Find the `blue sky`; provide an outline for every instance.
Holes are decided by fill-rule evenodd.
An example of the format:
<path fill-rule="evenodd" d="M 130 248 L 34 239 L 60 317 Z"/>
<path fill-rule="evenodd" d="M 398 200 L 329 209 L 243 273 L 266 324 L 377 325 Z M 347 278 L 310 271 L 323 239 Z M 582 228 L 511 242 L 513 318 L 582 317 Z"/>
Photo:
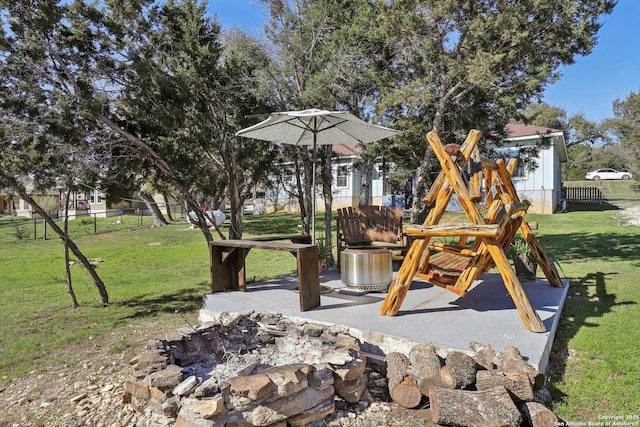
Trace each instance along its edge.
<path fill-rule="evenodd" d="M 599 121 L 613 116 L 612 103 L 616 98 L 625 99 L 631 91 L 640 92 L 640 0 L 619 0 L 612 14 L 602 18 L 603 25 L 598 34 L 598 43 L 587 57 L 577 57 L 575 63 L 561 68 L 562 76 L 560 80 L 547 88 L 544 95 L 544 101 L 552 105 L 565 109 L 568 114 L 584 113 L 588 120 Z M 211 14 L 216 16 L 225 28 L 235 25 L 243 28 L 257 35 L 261 33 L 262 26 L 266 20 L 266 14 L 261 4 L 255 0 L 208 0 L 208 8 Z"/>

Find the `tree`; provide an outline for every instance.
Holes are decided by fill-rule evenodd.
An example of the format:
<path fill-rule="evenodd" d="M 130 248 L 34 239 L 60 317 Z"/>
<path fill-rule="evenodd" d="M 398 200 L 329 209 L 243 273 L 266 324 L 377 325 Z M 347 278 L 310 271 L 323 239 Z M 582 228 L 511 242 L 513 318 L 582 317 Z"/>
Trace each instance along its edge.
<path fill-rule="evenodd" d="M 545 103 L 531 103 L 524 109 L 523 117 L 525 122 L 540 126 L 544 126 L 554 129 L 563 130 L 568 152 L 568 159 L 562 170 L 563 180 L 581 180 L 589 170 L 600 167 L 594 161 L 594 154 L 600 150 L 592 148 L 595 143 L 608 144 L 610 140 L 601 124 L 589 121 L 580 113 L 568 118 L 565 110 L 558 107 L 551 106 Z"/>
<path fill-rule="evenodd" d="M 214 208 L 228 195 L 231 205 L 230 238 L 241 238 L 243 205 L 252 187 L 270 163 L 267 147 L 259 151 L 236 138 L 235 133 L 247 121 L 244 117 L 251 109 L 263 109 L 256 74 L 266 68 L 268 59 L 264 49 L 252 38 L 237 30 L 231 31 L 223 37 L 218 23 L 206 18 L 204 5 L 190 0 L 170 2 L 152 9 L 138 26 L 147 21 L 150 29 L 145 32 L 145 38 L 131 54 L 131 66 L 126 78 L 125 94 L 119 105 L 121 113 L 120 125 L 139 135 L 156 149 L 159 154 L 170 163 L 182 181 L 188 184 L 190 191 L 201 196 L 202 200 L 211 200 Z M 149 171 L 143 168 L 144 174 L 160 190 L 169 183 L 159 177 L 151 178 Z"/>
<path fill-rule="evenodd" d="M 311 1 L 301 0 L 263 0 L 269 7 L 271 17 L 266 28 L 266 35 L 277 49 L 273 74 L 277 89 L 276 96 L 279 109 L 296 110 L 314 107 L 332 110 L 348 110 L 366 120 L 372 119 L 375 113 L 375 106 L 371 100 L 379 89 L 377 82 L 378 74 L 373 71 L 379 58 L 378 51 L 382 45 L 374 42 L 373 34 L 380 32 L 375 28 L 376 3 L 363 0 L 351 0 L 347 2 L 334 0 Z M 315 190 L 311 188 L 312 163 L 309 150 L 284 147 L 287 160 L 299 158 L 300 164 L 293 167 L 296 172 L 304 175 L 295 175 L 296 182 L 304 184 L 303 193 L 295 194 L 300 201 L 300 213 L 304 232 L 308 234 Z M 332 146 L 322 146 L 318 151 L 320 178 L 325 207 L 325 242 L 331 245 L 332 201 Z M 292 150 L 299 151 L 294 156 Z"/>
<path fill-rule="evenodd" d="M 8 28 L 3 26 L 0 32 L 0 137 L 0 187 L 8 188 L 20 195 L 64 242 L 66 255 L 69 248 L 90 274 L 99 293 L 101 304 L 109 304 L 109 297 L 105 286 L 94 267 L 70 238 L 66 229 L 61 229 L 50 215 L 50 209 L 43 208 L 27 191 L 24 182 L 27 177 L 32 180 L 35 188 L 44 189 L 61 186 L 68 189 L 73 188 L 99 160 L 98 156 L 90 156 L 78 143 L 83 138 L 84 122 L 70 113 L 71 107 L 58 97 L 50 96 L 51 84 L 43 75 L 32 71 L 39 58 L 44 55 L 35 39 L 42 40 L 40 31 L 47 28 L 53 18 L 50 8 L 42 15 L 21 4 L 13 5 L 17 13 L 24 13 L 29 22 L 37 21 L 39 25 L 33 28 L 28 27 L 12 14 Z M 77 307 L 70 278 L 68 274 L 67 287 L 72 299 L 73 308 Z M 0 2 L 0 16 L 9 16 L 4 3 Z M 65 267 L 68 273 L 68 262 Z"/>
<path fill-rule="evenodd" d="M 265 88 L 265 71 L 270 67 L 270 60 L 263 46 L 256 39 L 237 29 L 233 29 L 224 35 L 225 46 L 220 67 L 220 71 L 225 83 L 220 100 L 219 110 L 225 112 L 227 127 L 218 147 L 222 156 L 225 174 L 228 180 L 227 191 L 230 200 L 231 216 L 231 225 L 228 238 L 241 238 L 243 233 L 242 222 L 245 200 L 251 196 L 256 183 L 266 180 L 266 177 L 276 169 L 275 161 L 276 153 L 266 144 L 257 145 L 245 138 L 235 136 L 235 132 L 249 125 L 251 121 L 247 117 L 268 111 L 268 102 L 272 92 Z"/>
<path fill-rule="evenodd" d="M 120 181 L 132 178 L 135 185 L 128 184 L 130 191 L 150 182 L 156 190 L 176 193 L 198 217 L 198 226 L 208 242 L 212 237 L 201 209 L 201 200 L 210 199 L 220 203 L 227 185 L 229 165 L 241 169 L 244 165 L 237 161 L 226 162 L 220 154 L 237 148 L 233 136 L 244 118 L 241 112 L 257 102 L 242 89 L 246 81 L 238 80 L 244 70 L 234 70 L 237 78 L 231 79 L 220 66 L 222 51 L 219 26 L 204 16 L 204 6 L 190 0 L 161 4 L 131 1 L 90 4 L 79 1 L 72 3 L 35 3 L 29 7 L 7 1 L 3 8 L 12 18 L 12 32 L 17 35 L 11 58 L 30 72 L 17 74 L 30 96 L 57 97 L 71 123 L 83 122 L 86 126 L 84 144 L 97 152 L 101 150 L 112 154 L 111 170 L 124 169 Z M 242 198 L 232 197 L 232 231 L 241 233 Z M 40 80 L 30 88 L 26 81 L 31 74 Z M 251 65 L 256 69 L 263 54 Z M 100 176 L 105 182 L 116 176 Z M 234 193 L 247 194 L 246 188 Z M 247 175 L 255 171 L 247 167 Z"/>
<path fill-rule="evenodd" d="M 616 99 L 613 103 L 613 108 L 614 118 L 604 121 L 603 126 L 612 137 L 619 142 L 621 148 L 626 151 L 629 166 L 636 175 L 640 174 L 640 93 L 632 92 L 624 99 Z M 620 168 L 620 166 L 612 166 L 610 167 Z"/>
<path fill-rule="evenodd" d="M 403 116 L 401 128 L 434 129 L 445 140 L 458 140 L 472 127 L 482 130 L 487 135 L 498 134 L 509 119 L 516 118 L 518 111 L 532 99 L 542 94 L 545 86 L 558 78 L 558 66 L 573 63 L 575 55 L 588 55 L 595 44 L 600 16 L 611 12 L 615 4 L 612 0 L 577 0 L 544 2 L 532 1 L 476 0 L 461 2 L 454 0 L 403 0 L 389 3 L 388 13 L 381 15 L 380 22 L 389 36 L 387 43 L 395 47 L 395 54 L 392 71 L 398 84 L 384 91 L 380 100 L 387 110 Z M 412 214 L 412 222 L 424 216 L 422 200 L 429 182 L 428 167 L 433 154 L 422 140 L 420 144 L 424 148 L 416 174 Z M 409 145 L 416 140 L 407 139 Z"/>

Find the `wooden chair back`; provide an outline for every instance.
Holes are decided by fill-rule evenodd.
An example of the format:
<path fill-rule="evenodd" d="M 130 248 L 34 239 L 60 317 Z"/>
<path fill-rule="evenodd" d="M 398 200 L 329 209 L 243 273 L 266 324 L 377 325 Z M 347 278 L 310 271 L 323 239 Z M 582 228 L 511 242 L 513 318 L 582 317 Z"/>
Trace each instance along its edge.
<path fill-rule="evenodd" d="M 348 207 L 338 209 L 337 225 L 339 238 L 346 245 L 371 244 L 375 242 L 397 243 L 403 239 L 401 209 L 384 206 L 364 206 L 362 207 Z"/>

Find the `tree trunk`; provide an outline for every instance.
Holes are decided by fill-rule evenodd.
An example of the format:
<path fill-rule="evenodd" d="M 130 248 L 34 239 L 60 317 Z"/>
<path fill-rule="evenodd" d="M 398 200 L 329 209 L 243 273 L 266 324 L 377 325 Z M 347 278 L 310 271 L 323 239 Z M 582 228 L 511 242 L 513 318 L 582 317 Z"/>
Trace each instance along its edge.
<path fill-rule="evenodd" d="M 63 241 L 63 244 L 66 241 L 71 250 L 81 263 L 87 270 L 92 278 L 99 292 L 101 304 L 108 305 L 109 303 L 108 293 L 104 284 L 96 272 L 95 268 L 78 248 L 75 244 L 52 219 L 45 210 L 40 207 L 35 201 L 17 181 L 13 180 L 10 183 L 11 186 L 20 196 L 24 200 L 43 218 L 52 229 Z"/>
<path fill-rule="evenodd" d="M 243 234 L 243 201 L 237 180 L 237 170 L 235 169 L 235 159 L 230 166 L 226 160 L 225 163 L 227 167 L 227 173 L 229 177 L 229 181 L 228 185 L 230 202 L 230 214 L 229 239 L 241 239 Z"/>
<path fill-rule="evenodd" d="M 304 211 L 306 214 L 303 223 L 303 228 L 305 223 L 307 227 L 307 234 L 312 235 L 313 218 L 316 213 L 314 210 L 316 194 L 316 189 L 313 185 L 314 180 L 313 159 L 307 154 L 305 154 L 303 159 L 304 173 L 305 178 L 303 182 L 304 192 L 304 199 L 305 207 Z M 311 237 L 315 240 L 315 235 Z"/>
<path fill-rule="evenodd" d="M 429 396 L 432 421 L 437 424 L 450 425 L 465 427 L 501 427 L 508 426 L 519 427 L 522 421 L 522 416 L 504 387 L 498 387 L 488 390 L 476 391 L 453 390 L 435 387 L 431 389 Z"/>
<path fill-rule="evenodd" d="M 442 383 L 448 388 L 455 389 L 459 388 L 460 389 L 467 388 L 475 382 L 476 378 L 476 367 L 475 360 L 470 356 L 464 353 L 457 351 L 452 351 L 447 357 L 445 361 L 445 366 L 441 368 L 440 373 Z"/>
<path fill-rule="evenodd" d="M 64 242 L 65 264 L 65 272 L 66 276 L 67 288 L 69 294 L 72 302 L 72 308 L 78 308 L 79 306 L 75 293 L 72 286 L 72 280 L 70 268 L 69 246 L 68 231 L 68 209 L 69 205 L 68 203 L 71 192 L 70 187 L 67 191 L 65 200 L 66 200 L 64 211 Z"/>
<path fill-rule="evenodd" d="M 440 357 L 438 356 L 434 345 L 429 343 L 421 343 L 414 346 L 410 351 L 408 357 L 411 365 L 414 370 L 421 373 L 425 376 L 434 376 L 439 375 L 439 372 L 442 365 Z"/>
<path fill-rule="evenodd" d="M 479 390 L 491 389 L 502 385 L 510 394 L 515 402 L 531 401 L 534 399 L 532 378 L 525 372 L 519 371 L 487 370 L 485 371 L 478 371 L 476 377 L 476 388 Z"/>
<path fill-rule="evenodd" d="M 231 143 L 225 144 L 227 148 L 223 151 L 222 155 L 225 169 L 228 177 L 228 190 L 231 208 L 229 234 L 229 239 L 241 239 L 243 234 L 243 208 L 244 202 L 240 185 L 238 178 L 239 174 L 237 162 L 237 153 L 236 144 Z M 220 232 L 216 224 L 216 229 Z"/>
<path fill-rule="evenodd" d="M 523 359 L 519 350 L 519 349 L 513 346 L 506 346 L 502 354 L 502 358 L 498 367 L 499 369 L 507 371 L 509 370 L 527 372 L 533 380 L 534 390 L 536 390 L 544 386 L 545 378 L 544 374 L 539 372 L 532 366 Z"/>
<path fill-rule="evenodd" d="M 365 206 L 369 205 L 369 200 L 371 192 L 371 186 L 373 171 L 373 166 L 371 161 L 368 159 L 364 165 L 364 167 L 360 192 L 359 202 L 359 206 Z"/>
<path fill-rule="evenodd" d="M 427 175 L 428 166 L 434 159 L 434 154 L 428 144 L 422 162 L 416 171 L 415 180 L 411 210 L 411 224 L 422 224 L 427 217 L 428 207 L 424 204 L 423 199 L 426 195 L 428 191 L 428 187 L 431 183 Z"/>
<path fill-rule="evenodd" d="M 243 231 L 243 200 L 238 192 L 234 191 L 230 191 L 230 214 L 229 239 L 242 239 Z"/>
<path fill-rule="evenodd" d="M 486 345 L 472 341 L 469 345 L 470 347 L 475 353 L 473 357 L 477 365 L 487 370 L 495 368 L 495 364 L 496 354 L 490 345 Z"/>
<path fill-rule="evenodd" d="M 145 190 L 144 186 L 139 189 L 139 196 L 144 202 L 148 209 L 149 209 L 153 219 L 153 223 L 152 227 L 159 227 L 164 226 L 169 224 L 164 217 L 157 204 L 150 193 Z"/>
<path fill-rule="evenodd" d="M 169 217 L 169 221 L 174 222 L 175 220 L 172 215 L 171 211 L 171 207 L 169 201 L 169 199 L 166 192 L 163 192 L 162 195 L 166 208 L 167 214 L 168 219 Z"/>
<path fill-rule="evenodd" d="M 311 185 L 310 181 L 311 173 L 308 167 L 309 165 L 304 157 L 302 161 L 302 170 L 300 167 L 299 157 L 297 155 L 294 161 L 295 166 L 296 188 L 296 196 L 298 200 L 302 229 L 302 233 L 306 235 L 310 235 L 310 217 L 308 213 L 310 209 L 308 208 L 310 204 L 308 202 L 310 201 L 309 194 Z M 301 152 L 297 151 L 298 155 Z"/>
<path fill-rule="evenodd" d="M 397 352 L 391 352 L 386 356 L 388 385 L 391 398 L 398 404 L 407 408 L 414 408 L 419 404 L 422 398 L 422 393 L 415 382 L 408 373 L 409 360 L 404 354 Z"/>

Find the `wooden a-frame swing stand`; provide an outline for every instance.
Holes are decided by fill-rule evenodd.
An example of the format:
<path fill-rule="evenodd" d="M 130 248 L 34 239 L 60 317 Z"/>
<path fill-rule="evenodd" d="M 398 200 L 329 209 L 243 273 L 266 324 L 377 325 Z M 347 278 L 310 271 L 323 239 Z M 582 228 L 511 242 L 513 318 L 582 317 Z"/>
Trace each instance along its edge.
<path fill-rule="evenodd" d="M 469 287 L 490 269 L 497 266 L 505 285 L 526 327 L 533 332 L 546 332 L 546 328 L 531 304 L 505 254 L 505 250 L 519 231 L 531 249 L 532 253 L 552 287 L 563 287 L 562 281 L 555 267 L 523 218 L 529 206 L 528 201 L 521 202 L 510 179 L 517 164 L 517 159 L 511 159 L 507 166 L 503 160 L 493 162 L 480 156 L 477 144 L 481 134 L 476 130 L 471 130 L 462 145 L 448 145 L 444 147 L 437 134 L 432 131 L 427 134 L 427 140 L 443 168 L 432 185 L 424 201 L 431 209 L 423 225 L 412 225 L 406 228 L 406 235 L 415 238 L 388 292 L 379 313 L 392 316 L 397 314 L 415 275 L 463 297 Z M 470 224 L 438 224 L 454 192 Z M 458 238 L 457 244 L 447 244 L 431 240 L 435 237 Z M 478 206 L 482 198 L 483 181 L 484 185 L 484 202 L 488 208 L 484 217 Z M 469 171 L 468 185 L 462 177 L 465 170 Z"/>

